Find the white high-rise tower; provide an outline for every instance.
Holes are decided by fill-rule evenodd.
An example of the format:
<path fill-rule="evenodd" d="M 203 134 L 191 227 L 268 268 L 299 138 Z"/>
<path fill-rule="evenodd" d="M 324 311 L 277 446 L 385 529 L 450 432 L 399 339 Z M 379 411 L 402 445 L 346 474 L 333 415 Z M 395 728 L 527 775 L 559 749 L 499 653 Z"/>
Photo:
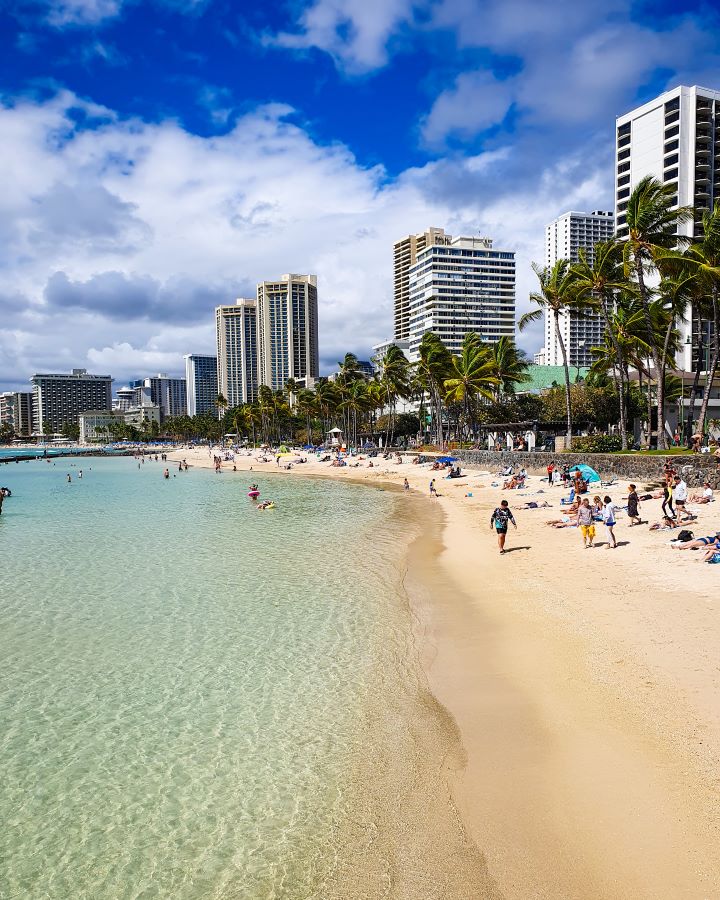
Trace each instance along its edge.
<path fill-rule="evenodd" d="M 619 117 L 616 122 L 615 211 L 618 237 L 627 236 L 626 210 L 631 191 L 643 177 L 650 175 L 674 188 L 674 200 L 678 206 L 695 206 L 695 220 L 679 225 L 678 233 L 691 236 L 700 234 L 702 213 L 720 199 L 720 91 L 697 87 L 679 86 Z M 690 371 L 694 366 L 693 351 L 697 348 L 699 328 L 708 328 L 708 324 L 688 316 L 685 322 L 679 322 L 680 337 L 683 350 L 676 360 L 679 367 Z"/>
<path fill-rule="evenodd" d="M 589 213 L 571 211 L 561 215 L 546 227 L 545 254 L 545 265 L 550 268 L 560 259 L 566 259 L 573 263 L 579 262 L 579 249 L 584 250 L 589 262 L 593 262 L 593 248 L 596 243 L 609 240 L 614 235 L 614 218 L 612 212 L 596 211 Z M 560 331 L 570 366 L 586 367 L 592 364 L 591 348 L 600 344 L 602 339 L 603 324 L 599 315 L 593 314 L 581 317 L 573 314 L 561 314 L 559 318 Z M 544 327 L 544 348 L 536 357 L 536 361 L 546 365 L 563 365 L 562 353 L 555 329 L 554 317 L 546 313 Z"/>

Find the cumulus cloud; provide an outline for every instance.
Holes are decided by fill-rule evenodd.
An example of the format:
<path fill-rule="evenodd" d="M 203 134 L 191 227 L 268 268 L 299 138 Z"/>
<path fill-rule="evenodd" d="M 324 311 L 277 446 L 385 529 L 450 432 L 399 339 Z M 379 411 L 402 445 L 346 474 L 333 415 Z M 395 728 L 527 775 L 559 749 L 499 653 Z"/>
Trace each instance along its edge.
<path fill-rule="evenodd" d="M 353 74 L 362 74 L 385 64 L 388 58 L 388 43 L 392 35 L 402 26 L 409 22 L 417 5 L 413 0 L 331 0 L 315 0 L 299 15 L 298 30 L 265 37 L 265 43 L 298 50 L 317 48 L 331 54 L 340 67 Z"/>
<path fill-rule="evenodd" d="M 64 92 L 45 102 L 24 101 L 0 108 L 7 190 L 0 195 L 0 259 L 7 302 L 0 340 L 0 384 L 21 384 L 34 371 L 86 365 L 110 371 L 118 381 L 147 374 L 148 368 L 182 372 L 182 353 L 211 351 L 215 305 L 253 294 L 256 282 L 288 272 L 316 273 L 319 279 L 321 356 L 326 371 L 349 349 L 367 358 L 372 344 L 392 334 L 392 241 L 435 224 L 455 234 L 485 234 L 518 253 L 518 305 L 521 312 L 531 285 L 530 260 L 541 258 L 544 224 L 566 207 L 593 205 L 611 188 L 608 162 L 601 153 L 564 157 L 564 165 L 528 170 L 527 161 L 507 146 L 464 158 L 436 160 L 390 179 L 381 167 L 363 167 L 344 145 L 315 142 L 289 106 L 265 105 L 239 118 L 227 134 L 205 138 L 186 132 L 175 120 L 158 123 L 127 120 Z"/>

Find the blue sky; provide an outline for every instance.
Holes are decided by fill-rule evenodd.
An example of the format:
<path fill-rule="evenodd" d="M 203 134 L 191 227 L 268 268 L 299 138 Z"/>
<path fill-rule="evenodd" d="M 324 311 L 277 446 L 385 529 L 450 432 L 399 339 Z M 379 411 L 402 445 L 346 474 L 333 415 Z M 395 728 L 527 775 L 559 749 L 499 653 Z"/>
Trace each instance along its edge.
<path fill-rule="evenodd" d="M 720 88 L 719 12 L 713 4 L 585 3 L 560 0 L 293 0 L 258 4 L 223 0 L 0 0 L 0 111 L 5 189 L 0 192 L 0 389 L 25 385 L 31 372 L 81 366 L 125 380 L 159 370 L 180 372 L 182 353 L 213 349 L 213 305 L 251 294 L 256 281 L 290 271 L 316 272 L 319 278 L 321 355 L 325 371 L 348 349 L 366 357 L 371 344 L 391 334 L 391 241 L 434 224 L 458 233 L 482 233 L 517 253 L 519 314 L 533 285 L 530 261 L 541 258 L 544 225 L 565 209 L 611 208 L 613 117 L 679 82 Z M 531 353 L 540 343 L 539 331 L 521 337 Z"/>

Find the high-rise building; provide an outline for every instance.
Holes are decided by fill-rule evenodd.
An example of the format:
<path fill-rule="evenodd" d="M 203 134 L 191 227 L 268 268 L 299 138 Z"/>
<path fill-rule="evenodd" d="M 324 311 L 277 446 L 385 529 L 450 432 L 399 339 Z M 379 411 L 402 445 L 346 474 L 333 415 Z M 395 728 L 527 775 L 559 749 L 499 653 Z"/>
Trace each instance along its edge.
<path fill-rule="evenodd" d="M 167 418 L 185 415 L 187 406 L 186 382 L 184 378 L 175 378 L 162 373 L 130 382 L 130 386 L 134 391 L 132 408 L 155 406 L 159 407 L 162 422 Z"/>
<path fill-rule="evenodd" d="M 317 277 L 312 275 L 285 274 L 278 279 L 257 284 L 258 353 L 259 383 L 276 390 L 283 389 L 288 379 L 294 379 L 310 388 L 319 376 L 318 319 Z"/>
<path fill-rule="evenodd" d="M 566 259 L 573 263 L 579 262 L 579 250 L 584 249 L 587 260 L 592 264 L 594 260 L 593 248 L 597 242 L 610 240 L 614 233 L 614 217 L 612 212 L 598 210 L 588 213 L 571 211 L 561 215 L 546 227 L 545 256 L 545 265 L 550 268 L 560 259 Z M 590 367 L 593 360 L 591 349 L 601 344 L 604 326 L 600 314 L 585 314 L 581 317 L 575 314 L 563 313 L 559 318 L 560 331 L 570 366 Z M 534 361 L 547 365 L 563 365 L 563 359 L 555 328 L 554 316 L 546 312 L 544 326 L 544 348 Z"/>
<path fill-rule="evenodd" d="M 188 354 L 184 356 L 186 368 L 187 400 L 187 415 L 193 416 L 208 412 L 214 412 L 218 391 L 218 376 L 217 357 L 208 355 Z"/>
<path fill-rule="evenodd" d="M 451 240 L 449 244 L 430 244 L 417 254 L 417 261 L 409 270 L 409 359 L 417 361 L 420 342 L 426 332 L 434 332 L 454 354 L 459 352 L 467 332 L 476 332 L 485 342 L 495 342 L 503 336 L 515 337 L 515 254 L 511 251 L 494 249 L 491 238 L 459 237 Z"/>
<path fill-rule="evenodd" d="M 650 175 L 673 188 L 675 203 L 679 206 L 695 206 L 695 219 L 678 226 L 678 234 L 691 236 L 700 234 L 702 213 L 720 199 L 720 92 L 696 86 L 679 86 L 616 119 L 615 212 L 618 236 L 622 238 L 628 235 L 626 215 L 629 194 L 643 177 Z M 688 370 L 693 368 L 700 327 L 706 329 L 709 324 L 688 316 L 678 324 L 682 349 L 677 358 L 678 367 Z"/>
<path fill-rule="evenodd" d="M 257 307 L 255 298 L 239 298 L 234 305 L 225 305 L 216 307 L 217 372 L 217 385 L 216 392 L 222 395 L 230 407 L 252 402 L 257 398 L 258 378 L 258 348 Z"/>
<path fill-rule="evenodd" d="M 73 369 L 71 374 L 34 374 L 30 380 L 33 385 L 33 431 L 38 434 L 60 431 L 65 424 L 78 425 L 80 414 L 88 410 L 110 410 L 112 377 L 108 375 L 89 375 L 85 369 Z"/>
<path fill-rule="evenodd" d="M 2 392 L 0 396 L 0 425 L 9 424 L 13 429 L 15 435 L 28 436 L 32 433 L 33 428 L 32 419 L 32 406 L 33 396 L 32 392 Z"/>
<path fill-rule="evenodd" d="M 409 336 L 410 306 L 409 285 L 409 270 L 416 263 L 418 254 L 428 246 L 437 244 L 442 245 L 448 245 L 452 239 L 450 235 L 446 235 L 442 228 L 430 227 L 427 231 L 414 235 L 410 235 L 394 243 L 394 340 L 407 340 Z"/>

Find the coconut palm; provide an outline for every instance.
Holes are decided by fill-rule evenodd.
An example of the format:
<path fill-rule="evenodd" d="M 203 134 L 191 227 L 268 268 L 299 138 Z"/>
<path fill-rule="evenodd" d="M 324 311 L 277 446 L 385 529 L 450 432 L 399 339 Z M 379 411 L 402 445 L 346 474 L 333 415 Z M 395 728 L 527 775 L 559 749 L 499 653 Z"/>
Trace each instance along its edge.
<path fill-rule="evenodd" d="M 379 362 L 379 380 L 383 390 L 384 398 L 388 413 L 385 441 L 386 447 L 394 428 L 394 422 L 398 400 L 409 397 L 409 379 L 410 371 L 409 362 L 400 348 L 393 344 L 387 348 Z"/>
<path fill-rule="evenodd" d="M 702 216 L 703 235 L 699 242 L 689 248 L 686 255 L 692 264 L 697 267 L 698 280 L 708 299 L 709 313 L 713 323 L 713 339 L 705 389 L 699 416 L 700 427 L 705 434 L 705 422 L 713 383 L 720 359 L 720 201 L 716 201 L 712 210 L 706 210 Z M 702 364 L 700 351 L 699 353 L 698 367 Z"/>
<path fill-rule="evenodd" d="M 218 418 L 221 418 L 225 411 L 228 406 L 228 401 L 221 392 L 218 392 L 217 396 L 214 402 L 215 407 L 217 408 L 218 414 Z"/>
<path fill-rule="evenodd" d="M 464 341 L 460 355 L 452 357 L 450 376 L 443 381 L 446 402 L 461 404 L 464 412 L 465 422 L 474 437 L 476 418 L 474 412 L 475 399 L 481 397 L 491 401 L 496 395 L 496 387 L 503 383 L 496 375 L 496 366 L 491 349 L 486 345 L 481 344 L 468 335 Z"/>
<path fill-rule="evenodd" d="M 513 339 L 503 335 L 498 341 L 490 346 L 490 354 L 493 364 L 493 374 L 497 381 L 495 392 L 495 398 L 498 402 L 503 394 L 514 394 L 516 385 L 526 381 L 529 364 L 523 352 L 518 349 Z"/>
<path fill-rule="evenodd" d="M 532 267 L 538 277 L 540 288 L 539 292 L 532 292 L 529 299 L 537 305 L 537 309 L 524 314 L 519 320 L 518 325 L 521 332 L 529 324 L 543 317 L 546 312 L 550 314 L 554 324 L 556 336 L 561 352 L 565 376 L 566 418 L 567 427 L 566 440 L 568 449 L 572 442 L 572 422 L 570 380 L 567 352 L 560 328 L 560 316 L 564 314 L 581 313 L 588 303 L 578 294 L 575 275 L 568 260 L 560 259 L 551 267 L 542 267 L 534 263 Z"/>
<path fill-rule="evenodd" d="M 649 175 L 639 182 L 630 195 L 626 212 L 628 235 L 623 248 L 625 275 L 634 275 L 649 336 L 655 334 L 649 308 L 655 293 L 647 281 L 655 274 L 658 259 L 665 259 L 677 253 L 677 248 L 689 240 L 677 234 L 677 226 L 694 218 L 692 207 L 674 207 L 674 189 Z M 660 375 L 664 367 L 662 342 L 651 346 L 651 356 L 657 375 L 658 449 L 666 449 L 664 426 L 664 380 Z"/>
<path fill-rule="evenodd" d="M 612 313 L 619 291 L 627 291 L 627 283 L 623 269 L 622 248 L 617 239 L 605 242 L 599 242 L 594 245 L 592 262 L 589 261 L 584 249 L 579 250 L 579 262 L 572 267 L 578 297 L 588 304 L 590 308 L 599 312 L 605 324 L 605 330 L 615 355 L 620 413 L 621 448 L 626 451 L 628 444 L 625 399 L 626 370 L 623 364 L 623 355 L 617 334 L 612 325 Z"/>
<path fill-rule="evenodd" d="M 425 332 L 419 346 L 419 358 L 416 369 L 417 377 L 425 392 L 429 398 L 431 406 L 431 422 L 434 426 L 436 443 L 441 447 L 443 443 L 443 400 L 445 393 L 445 380 L 450 376 L 452 369 L 452 356 L 450 352 L 438 336 L 431 332 Z"/>

